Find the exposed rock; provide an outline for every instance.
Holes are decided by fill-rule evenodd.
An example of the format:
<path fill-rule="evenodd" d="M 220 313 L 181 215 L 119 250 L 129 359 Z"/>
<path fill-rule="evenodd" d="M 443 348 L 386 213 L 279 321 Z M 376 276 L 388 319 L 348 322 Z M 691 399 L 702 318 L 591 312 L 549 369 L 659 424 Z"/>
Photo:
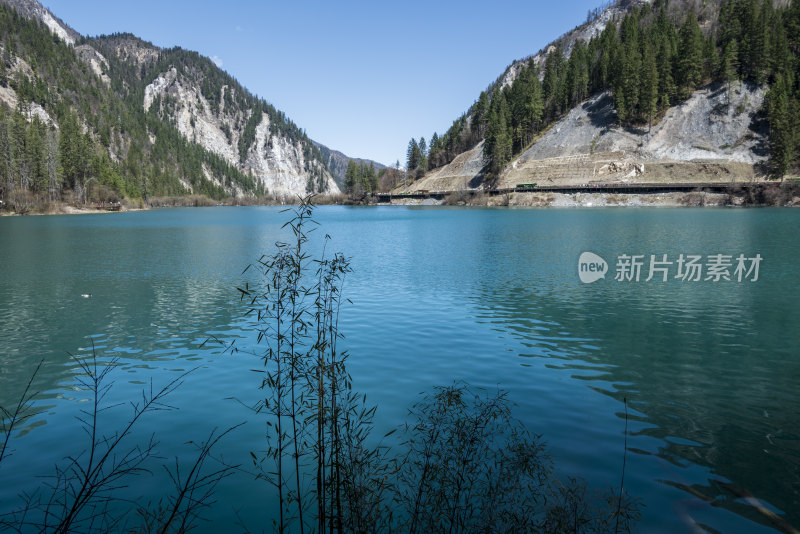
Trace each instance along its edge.
<path fill-rule="evenodd" d="M 585 155 L 597 152 L 630 152 L 646 160 L 667 159 L 677 161 L 710 160 L 726 160 L 753 164 L 761 161 L 767 156 L 762 148 L 765 141 L 764 133 L 754 121 L 763 103 L 764 89 L 736 83 L 729 92 L 725 86 L 708 87 L 697 91 L 685 102 L 669 109 L 663 118 L 649 130 L 646 126 L 636 129 L 616 126 L 616 113 L 611 95 L 607 92 L 594 96 L 583 104 L 574 108 L 562 119 L 556 123 L 530 148 L 519 157 L 520 162 L 580 154 Z"/>
<path fill-rule="evenodd" d="M 755 164 L 766 159 L 765 132 L 752 122 L 763 105 L 765 90 L 760 87 L 749 87 L 741 83 L 736 83 L 729 89 L 724 85 L 697 91 L 683 104 L 669 109 L 661 123 L 645 138 L 644 151 L 650 152 L 657 158 L 678 160 L 721 159 Z"/>
<path fill-rule="evenodd" d="M 49 28 L 52 33 L 69 45 L 74 45 L 77 40 L 81 37 L 77 32 L 65 24 L 51 13 L 48 9 L 44 7 L 36 0 L 0 0 L 1 3 L 8 5 L 21 14 L 29 18 L 39 20 Z"/>
<path fill-rule="evenodd" d="M 109 76 L 106 73 L 109 67 L 108 62 L 102 54 L 89 45 L 83 44 L 74 49 L 83 62 L 87 64 L 92 70 L 103 82 L 106 86 L 110 86 L 111 81 Z"/>
<path fill-rule="evenodd" d="M 48 10 L 44 9 L 41 13 L 41 19 L 55 35 L 68 44 L 73 45 L 75 44 L 75 38 L 71 36 L 66 27 L 61 25 L 59 21 L 53 17 Z"/>
<path fill-rule="evenodd" d="M 159 53 L 158 48 L 152 44 L 130 34 L 121 34 L 110 37 L 104 37 L 105 41 L 113 43 L 111 47 L 114 54 L 122 61 L 132 63 L 140 67 L 157 61 Z"/>
<path fill-rule="evenodd" d="M 550 52 L 560 46 L 565 59 L 569 57 L 576 42 L 581 41 L 587 42 L 596 36 L 600 35 L 609 23 L 617 18 L 622 16 L 629 11 L 632 5 L 644 5 L 652 2 L 652 0 L 621 0 L 604 9 L 598 16 L 561 36 L 534 55 L 513 62 L 498 80 L 495 85 L 502 89 L 512 84 L 526 64 L 531 61 L 541 69 L 540 76 L 543 77 L 546 60 Z"/>
<path fill-rule="evenodd" d="M 58 128 L 57 124 L 45 109 L 39 104 L 35 102 L 28 102 L 25 115 L 28 120 L 32 120 L 34 116 L 38 117 L 44 124 Z M 0 102 L 4 103 L 11 109 L 16 109 L 18 104 L 18 97 L 16 92 L 11 86 L 0 86 Z M 20 71 L 27 76 L 32 76 L 32 71 L 28 63 L 19 58 L 12 56 L 11 61 L 12 64 L 11 69 L 12 72 Z"/>
<path fill-rule="evenodd" d="M 481 187 L 483 171 L 485 164 L 483 156 L 483 141 L 470 150 L 459 155 L 449 164 L 428 173 L 421 180 L 410 181 L 397 189 L 399 191 L 414 191 L 427 190 L 431 191 L 448 190 L 475 189 Z"/>
<path fill-rule="evenodd" d="M 626 128 L 616 125 L 616 114 L 610 93 L 603 93 L 574 108 L 506 169 L 498 181 L 497 187 L 514 187 L 516 183 L 533 182 L 555 185 L 613 182 L 662 182 L 751 181 L 754 176 L 754 166 L 766 158 L 765 133 L 756 120 L 764 98 L 764 88 L 736 84 L 729 89 L 725 86 L 707 87 L 697 91 L 681 105 L 670 108 L 662 119 L 651 128 Z"/>
<path fill-rule="evenodd" d="M 146 112 L 158 101 L 160 115 L 174 124 L 186 138 L 221 156 L 232 165 L 245 172 L 250 172 L 273 194 L 285 196 L 306 195 L 309 178 L 314 170 L 324 177 L 327 193 L 338 193 L 340 189 L 328 171 L 317 161 L 306 161 L 302 145 L 279 135 L 271 133 L 269 116 L 264 112 L 256 127 L 255 138 L 244 158 L 239 155 L 239 140 L 245 124 L 250 116 L 252 110 L 225 109 L 223 103 L 215 114 L 198 85 L 183 76 L 174 67 L 159 75 L 145 87 L 143 105 Z M 224 92 L 231 89 L 223 85 L 220 103 L 225 101 Z M 170 102 L 168 106 L 164 101 L 167 96 Z"/>

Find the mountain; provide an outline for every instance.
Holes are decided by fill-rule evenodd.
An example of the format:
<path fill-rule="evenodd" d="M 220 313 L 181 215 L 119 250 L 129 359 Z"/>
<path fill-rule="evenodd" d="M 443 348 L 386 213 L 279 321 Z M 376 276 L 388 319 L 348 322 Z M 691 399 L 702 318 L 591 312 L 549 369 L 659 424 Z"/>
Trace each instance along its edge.
<path fill-rule="evenodd" d="M 341 189 L 344 184 L 345 176 L 349 162 L 353 162 L 358 165 L 371 166 L 377 171 L 387 168 L 387 166 L 372 160 L 359 158 L 352 158 L 339 151 L 331 149 L 315 141 L 314 143 L 321 152 L 324 161 L 333 175 Z"/>
<path fill-rule="evenodd" d="M 303 130 L 265 100 L 256 97 L 206 57 L 180 48 L 162 49 L 127 33 L 88 39 L 81 36 L 35 0 L 0 0 L 0 103 L 0 154 L 0 197 L 34 197 L 43 202 L 112 195 L 136 199 L 157 196 L 201 194 L 214 198 L 271 194 L 280 197 L 302 195 L 312 192 L 335 193 L 340 192 L 323 154 Z"/>
<path fill-rule="evenodd" d="M 55 16 L 46 8 L 37 1 L 33 0 L 3 0 L 0 3 L 6 4 L 15 10 L 21 15 L 27 18 L 41 21 L 52 33 L 65 42 L 72 45 L 81 40 L 81 36 L 74 30 L 68 26 L 60 19 Z"/>
<path fill-rule="evenodd" d="M 310 191 L 339 192 L 337 187 L 319 151 L 305 133 L 282 113 L 265 101 L 255 97 L 225 72 L 220 70 L 210 59 L 180 48 L 163 50 L 126 33 L 92 39 L 87 42 L 109 60 L 109 72 L 116 83 L 112 85 L 119 94 L 139 102 L 144 111 L 175 127 L 185 138 L 222 157 L 225 161 L 252 176 L 271 193 L 286 195 L 305 194 Z"/>
<path fill-rule="evenodd" d="M 800 3 L 781 0 L 619 0 L 592 11 L 585 23 L 566 33 L 532 56 L 513 62 L 444 134 L 432 136 L 428 149 L 413 138 L 409 144 L 408 167 L 417 180 L 402 189 L 421 190 L 508 188 L 524 182 L 559 185 L 619 182 L 662 182 L 747 181 L 764 178 L 781 178 L 800 163 Z"/>

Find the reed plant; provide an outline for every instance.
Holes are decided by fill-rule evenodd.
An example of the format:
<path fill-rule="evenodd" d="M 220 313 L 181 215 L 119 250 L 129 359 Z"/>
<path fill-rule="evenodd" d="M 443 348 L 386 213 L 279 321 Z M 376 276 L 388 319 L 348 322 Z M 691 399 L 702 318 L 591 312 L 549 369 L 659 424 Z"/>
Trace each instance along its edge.
<path fill-rule="evenodd" d="M 114 384 L 110 377 L 119 360 L 113 358 L 101 362 L 93 348 L 90 358 L 74 358 L 78 370 L 75 387 L 88 393 L 88 407 L 81 409 L 77 418 L 79 430 L 86 438 L 83 451 L 57 459 L 52 473 L 43 477 L 44 482 L 32 491 L 21 494 L 20 504 L 16 508 L 0 509 L 0 531 L 65 533 L 70 532 L 103 532 L 135 530 L 141 532 L 187 532 L 201 519 L 200 512 L 212 504 L 214 491 L 220 482 L 239 467 L 214 460 L 215 465 L 209 469 L 208 464 L 213 446 L 240 425 L 235 425 L 222 432 L 213 431 L 205 441 L 189 443 L 197 449 L 196 459 L 186 468 L 176 459 L 173 467 L 162 465 L 175 488 L 159 500 L 132 507 L 121 493 L 136 477 L 150 473 L 161 458 L 157 450 L 159 442 L 152 434 L 144 440 L 137 434 L 142 421 L 153 412 L 177 410 L 166 401 L 192 371 L 183 373 L 160 388 L 151 386 L 128 404 L 131 413 L 118 428 L 109 431 L 104 428 L 103 415 L 121 405 L 108 403 L 107 398 Z M 42 365 L 41 361 L 34 371 L 14 409 L 0 407 L 2 418 L 3 444 L 0 450 L 0 472 L 12 451 L 12 439 L 18 434 L 17 428 L 33 415 L 37 392 L 32 388 Z M 65 452 L 56 447 L 57 454 Z"/>
<path fill-rule="evenodd" d="M 325 236 L 321 254 L 313 258 L 308 251 L 310 236 L 318 224 L 312 218 L 314 206 L 309 197 L 291 210 L 292 218 L 283 226 L 291 231 L 292 241 L 276 243 L 274 254 L 263 256 L 244 271 L 257 271 L 259 279 L 238 289 L 256 323 L 258 351 L 251 351 L 262 359 L 260 388 L 265 394 L 253 410 L 266 416 L 268 446 L 264 454 L 250 453 L 260 476 L 277 489 L 278 513 L 274 526 L 277 531 L 343 532 L 346 524 L 362 524 L 378 516 L 378 511 L 385 503 L 382 486 L 372 484 L 389 465 L 379 461 L 381 449 L 368 447 L 369 429 L 375 409 L 366 406 L 364 398 L 354 393 L 346 365 L 348 353 L 339 349 L 339 316 L 343 301 L 342 292 L 346 277 L 351 270 L 349 260 L 341 254 L 325 254 L 330 236 Z"/>
<path fill-rule="evenodd" d="M 379 437 L 372 435 L 376 408 L 354 390 L 347 368 L 348 353 L 338 348 L 342 336 L 339 326 L 345 280 L 351 270 L 348 258 L 327 252 L 330 236 L 325 235 L 319 256 L 310 255 L 309 237 L 317 228 L 311 198 L 304 198 L 293 210 L 285 227 L 291 231 L 292 241 L 276 243 L 275 250 L 244 270 L 257 273 L 258 278 L 238 289 L 257 328 L 256 350 L 247 350 L 262 360 L 260 387 L 264 397 L 253 409 L 265 417 L 268 446 L 265 453 L 250 452 L 259 475 L 278 491 L 278 517 L 272 525 L 277 532 L 539 532 L 628 531 L 638 515 L 638 502 L 614 492 L 588 492 L 586 484 L 576 478 L 563 482 L 554 475 L 553 465 L 540 435 L 531 434 L 513 414 L 507 393 L 499 389 L 491 394 L 460 383 L 434 389 L 411 408 L 408 423 Z M 395 451 L 382 445 L 397 430 Z M 238 352 L 232 343 L 227 349 Z"/>

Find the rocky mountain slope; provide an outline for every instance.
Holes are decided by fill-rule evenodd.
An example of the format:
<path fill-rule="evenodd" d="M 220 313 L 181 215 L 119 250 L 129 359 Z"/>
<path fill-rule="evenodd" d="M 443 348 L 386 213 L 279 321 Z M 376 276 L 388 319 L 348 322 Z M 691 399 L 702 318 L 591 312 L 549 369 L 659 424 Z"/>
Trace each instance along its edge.
<path fill-rule="evenodd" d="M 591 13 L 589 20 L 530 57 L 512 63 L 444 136 L 430 156 L 436 167 L 419 180 L 399 186 L 399 191 L 506 188 L 530 181 L 544 185 L 572 185 L 596 183 L 750 181 L 776 177 L 774 150 L 780 149 L 769 121 L 785 120 L 788 140 L 797 117 L 776 111 L 777 96 L 769 106 L 768 86 L 796 67 L 797 57 L 790 53 L 800 10 L 786 1 L 769 2 L 672 0 L 619 0 Z M 528 121 L 534 128 L 526 135 L 525 122 L 518 117 L 539 106 L 540 117 Z M 788 100 L 800 93 L 795 77 L 787 77 Z M 795 146 L 783 147 L 787 160 L 800 153 Z M 502 143 L 513 143 L 513 154 L 496 149 Z M 649 111 L 642 111 L 643 102 L 656 97 Z M 497 154 L 504 157 L 499 168 L 490 163 Z M 588 87 L 601 88 L 593 94 L 580 95 Z M 461 153 L 452 154 L 450 146 L 460 146 Z M 691 78 L 686 75 L 693 63 L 697 64 Z M 653 79 L 650 94 L 644 81 Z M 516 89 L 519 80 L 527 96 Z M 574 62 L 573 49 L 582 55 Z M 632 102 L 630 110 L 619 108 Z M 485 149 L 490 140 L 495 148 Z"/>
<path fill-rule="evenodd" d="M 79 34 L 54 15 L 37 1 L 33 0 L 2 0 L 2 3 L 12 8 L 20 14 L 28 18 L 41 21 L 56 36 L 68 44 L 73 45 L 82 38 Z"/>
<path fill-rule="evenodd" d="M 311 192 L 338 193 L 339 189 L 320 150 L 297 125 L 263 99 L 258 99 L 204 56 L 178 48 L 161 49 L 131 35 L 114 35 L 85 40 L 35 0 L 0 0 L 24 17 L 39 22 L 43 32 L 49 32 L 71 51 L 80 66 L 72 67 L 82 86 L 93 88 L 89 95 L 78 92 L 71 101 L 61 102 L 77 113 L 82 130 L 87 133 L 99 150 L 107 151 L 110 165 L 122 181 L 130 180 L 131 166 L 143 175 L 121 193 L 128 195 L 211 193 L 237 196 L 269 193 L 278 196 L 304 195 Z M 40 95 L 25 99 L 37 115 L 63 115 L 63 106 L 55 113 L 54 95 L 60 95 L 63 88 L 51 86 Z M 19 83 L 0 86 L 0 98 L 12 111 L 17 107 Z M 25 79 L 58 85 L 58 76 L 29 70 Z M 27 59 L 10 54 L 7 62 L 13 73 L 24 69 Z M 42 51 L 35 44 L 44 41 L 48 47 L 59 47 L 43 37 L 33 37 L 35 43 L 26 50 L 31 58 Z M 6 28 L 7 39 L 18 40 L 14 28 Z M 98 94 L 97 103 L 86 103 L 92 94 Z M 5 51 L 20 48 L 1 43 Z M 8 18 L 10 26 L 23 24 Z M 57 124 L 64 117 L 56 116 L 51 120 Z M 116 118 L 108 111 L 115 106 Z"/>
<path fill-rule="evenodd" d="M 557 46 L 561 47 L 565 56 L 569 57 L 575 44 L 580 41 L 587 42 L 592 38 L 599 36 L 608 24 L 623 16 L 633 7 L 652 3 L 652 0 L 622 0 L 615 2 L 611 2 L 594 10 L 590 15 L 590 20 L 564 34 L 532 56 L 517 60 L 507 67 L 504 73 L 489 87 L 490 92 L 496 89 L 503 89 L 510 86 L 519 75 L 523 68 L 532 62 L 542 70 L 542 77 L 547 57 Z"/>
<path fill-rule="evenodd" d="M 752 181 L 755 175 L 754 166 L 763 163 L 766 157 L 766 131 L 759 114 L 764 98 L 764 89 L 739 83 L 729 90 L 723 86 L 707 87 L 697 91 L 685 102 L 670 109 L 661 121 L 651 127 L 627 128 L 617 125 L 613 102 L 608 92 L 597 95 L 571 111 L 509 165 L 498 180 L 497 187 L 513 187 L 517 184 L 529 182 L 564 185 L 624 182 L 685 182 Z"/>

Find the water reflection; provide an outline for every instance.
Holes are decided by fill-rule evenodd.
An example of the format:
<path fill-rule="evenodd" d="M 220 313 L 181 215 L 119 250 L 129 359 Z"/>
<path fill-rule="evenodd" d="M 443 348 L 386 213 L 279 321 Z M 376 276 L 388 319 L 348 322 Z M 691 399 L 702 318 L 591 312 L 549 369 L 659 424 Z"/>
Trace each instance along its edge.
<path fill-rule="evenodd" d="M 383 432 L 402 422 L 417 393 L 459 378 L 480 386 L 509 388 L 523 418 L 549 441 L 565 473 L 585 475 L 594 486 L 618 485 L 625 415 L 622 399 L 628 399 L 630 430 L 629 489 L 646 502 L 644 530 L 685 528 L 688 519 L 720 531 L 775 527 L 746 500 L 752 494 L 794 524 L 800 524 L 800 449 L 796 384 L 800 371 L 795 347 L 800 346 L 800 290 L 794 280 L 800 244 L 792 232 L 797 213 L 780 210 L 526 210 L 356 209 L 330 207 L 317 211 L 324 230 L 312 240 L 317 245 L 325 232 L 334 237 L 331 247 L 352 257 L 354 272 L 346 281 L 345 294 L 355 302 L 342 315 L 343 347 L 352 350 L 351 369 L 356 387 L 380 405 L 378 425 Z M 231 395 L 248 405 L 257 393 L 249 358 L 222 356 L 202 343 L 210 333 L 252 347 L 249 319 L 244 319 L 235 293 L 242 269 L 282 236 L 284 217 L 275 208 L 172 210 L 110 216 L 0 219 L 0 393 L 3 406 L 15 401 L 36 362 L 48 360 L 36 387 L 44 393 L 24 445 L 32 450 L 48 450 L 52 443 L 75 437 L 66 423 L 74 414 L 74 364 L 65 351 L 85 355 L 91 351 L 90 335 L 102 358 L 120 357 L 119 399 L 135 396 L 144 385 L 201 365 L 174 400 L 183 409 L 150 427 L 178 446 L 216 426 L 238 422 L 247 416 Z M 577 257 L 588 249 L 610 261 L 618 254 L 761 253 L 765 260 L 758 284 L 617 283 L 612 278 L 586 286 L 577 281 Z M 224 487 L 225 501 L 259 508 L 259 492 L 245 476 Z M 263 440 L 262 426 L 254 424 L 224 451 L 242 459 Z M 8 493 L 24 481 L 24 471 L 9 478 Z"/>
<path fill-rule="evenodd" d="M 247 260 L 259 256 L 267 247 L 267 237 L 280 235 L 279 220 L 274 210 L 256 214 L 247 224 L 234 224 L 235 218 L 220 218 L 212 211 L 187 220 L 178 210 L 153 213 L 135 213 L 116 216 L 43 217 L 30 220 L 7 220 L 0 238 L 0 269 L 5 275 L 0 287 L 0 401 L 3 406 L 14 405 L 37 362 L 46 360 L 35 385 L 45 399 L 57 396 L 62 384 L 69 381 L 75 365 L 69 353 L 79 356 L 92 352 L 88 336 L 95 336 L 95 347 L 101 356 L 118 356 L 125 365 L 135 365 L 141 361 L 196 359 L 203 352 L 197 348 L 211 332 L 229 332 L 242 311 L 232 294 Z"/>
<path fill-rule="evenodd" d="M 753 496 L 794 525 L 800 524 L 800 456 L 798 399 L 795 387 L 800 368 L 796 354 L 800 333 L 788 323 L 798 318 L 796 286 L 787 288 L 784 281 L 799 253 L 791 247 L 768 248 L 770 242 L 782 241 L 773 227 L 757 220 L 740 220 L 715 241 L 702 231 L 682 232 L 663 224 L 611 224 L 581 241 L 581 229 L 574 229 L 567 252 L 556 248 L 549 237 L 537 232 L 539 253 L 515 261 L 537 264 L 544 249 L 552 268 L 539 269 L 530 284 L 506 279 L 504 284 L 478 277 L 475 301 L 481 319 L 518 341 L 520 358 L 545 358 L 551 367 L 566 370 L 589 387 L 620 402 L 627 397 L 635 427 L 632 448 L 644 455 L 654 455 L 679 469 L 662 468 L 662 482 L 762 524 L 780 528 L 779 521 L 745 501 Z M 578 283 L 573 249 L 598 250 L 610 257 L 616 252 L 663 252 L 695 251 L 701 253 L 720 247 L 732 253 L 768 250 L 770 268 L 758 284 L 668 283 L 621 284 L 609 279 L 591 287 Z M 492 250 L 503 245 L 491 241 L 481 259 L 486 269 L 499 273 L 516 271 L 506 255 Z M 680 472 L 689 465 L 707 468 L 709 476 L 698 482 Z M 712 525 L 723 520 L 706 518 Z"/>

